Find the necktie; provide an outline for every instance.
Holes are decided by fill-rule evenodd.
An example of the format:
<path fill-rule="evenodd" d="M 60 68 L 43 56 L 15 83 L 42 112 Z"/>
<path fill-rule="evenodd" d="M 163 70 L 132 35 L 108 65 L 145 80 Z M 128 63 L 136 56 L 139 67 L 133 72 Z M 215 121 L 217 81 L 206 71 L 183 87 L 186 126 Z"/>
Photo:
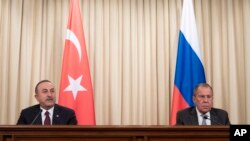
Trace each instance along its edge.
<path fill-rule="evenodd" d="M 50 114 L 47 110 L 45 113 L 45 116 L 44 125 L 51 125 L 51 121 L 49 115 Z"/>
<path fill-rule="evenodd" d="M 202 117 L 202 125 L 207 125 L 206 122 L 207 115 L 201 115 Z"/>

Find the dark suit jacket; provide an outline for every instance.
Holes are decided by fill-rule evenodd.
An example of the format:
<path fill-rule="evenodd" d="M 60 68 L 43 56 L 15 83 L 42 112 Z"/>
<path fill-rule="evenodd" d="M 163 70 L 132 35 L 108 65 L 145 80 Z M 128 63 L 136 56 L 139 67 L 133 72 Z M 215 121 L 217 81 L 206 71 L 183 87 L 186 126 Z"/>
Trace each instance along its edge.
<path fill-rule="evenodd" d="M 77 124 L 77 120 L 75 114 L 75 112 L 71 109 L 61 106 L 57 104 L 55 104 L 53 114 L 52 124 L 55 125 L 75 125 Z M 17 124 L 18 125 L 42 125 L 42 119 L 41 114 L 38 114 L 41 112 L 39 103 L 38 105 L 35 105 L 22 110 L 19 118 Z M 33 121 L 33 124 L 32 123 Z"/>
<path fill-rule="evenodd" d="M 176 119 L 176 125 L 199 125 L 198 123 L 198 119 L 196 109 L 195 107 L 191 107 L 180 111 L 178 111 Z M 212 108 L 210 112 L 210 115 L 211 125 L 230 125 L 230 122 L 228 117 L 228 113 L 225 111 L 220 109 Z"/>

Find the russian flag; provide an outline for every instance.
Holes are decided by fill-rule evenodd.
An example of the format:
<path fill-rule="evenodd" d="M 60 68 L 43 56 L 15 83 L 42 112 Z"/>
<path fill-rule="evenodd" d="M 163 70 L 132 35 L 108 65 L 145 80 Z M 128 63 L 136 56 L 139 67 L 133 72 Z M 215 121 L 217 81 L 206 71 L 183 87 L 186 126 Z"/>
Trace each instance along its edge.
<path fill-rule="evenodd" d="M 192 98 L 193 94 L 193 90 L 197 84 L 206 82 L 204 69 L 201 57 L 201 51 L 199 47 L 198 33 L 197 31 L 195 18 L 193 4 L 193 0 L 184 0 L 181 20 L 181 24 L 179 36 L 178 48 L 176 65 L 174 85 L 173 91 L 172 104 L 172 108 L 170 120 L 171 125 L 176 125 L 176 113 L 180 110 L 189 107 L 194 106 Z"/>

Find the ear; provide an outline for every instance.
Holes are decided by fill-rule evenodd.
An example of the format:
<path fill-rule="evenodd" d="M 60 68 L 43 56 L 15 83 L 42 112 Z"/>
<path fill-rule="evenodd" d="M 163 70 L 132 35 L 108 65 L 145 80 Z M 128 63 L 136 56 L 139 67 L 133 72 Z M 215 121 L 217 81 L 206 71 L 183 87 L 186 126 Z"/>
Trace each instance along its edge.
<path fill-rule="evenodd" d="M 37 101 L 38 95 L 39 94 L 35 94 L 34 96 L 36 99 Z"/>
<path fill-rule="evenodd" d="M 195 96 L 192 96 L 192 98 L 195 105 L 196 103 Z"/>

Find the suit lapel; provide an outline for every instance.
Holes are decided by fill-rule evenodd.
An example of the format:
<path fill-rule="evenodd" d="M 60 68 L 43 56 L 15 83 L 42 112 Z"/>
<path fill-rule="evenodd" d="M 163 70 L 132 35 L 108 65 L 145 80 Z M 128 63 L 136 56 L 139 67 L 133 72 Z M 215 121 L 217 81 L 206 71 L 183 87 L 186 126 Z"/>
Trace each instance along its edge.
<path fill-rule="evenodd" d="M 40 115 L 37 120 L 36 120 L 34 124 L 42 125 L 42 121 L 41 114 Z"/>
<path fill-rule="evenodd" d="M 35 120 L 33 124 L 34 125 L 42 125 L 42 118 L 41 114 L 40 109 L 40 105 L 37 105 L 35 109 L 35 113 L 38 113 L 34 116 L 38 116 L 37 115 L 39 112 L 40 114 L 37 118 L 37 119 L 35 119 L 36 117 L 33 118 L 33 120 Z"/>
<path fill-rule="evenodd" d="M 210 113 L 211 119 L 211 125 L 219 125 L 217 124 L 221 122 L 219 121 L 218 120 L 218 116 L 214 110 L 215 109 L 211 109 Z"/>
<path fill-rule="evenodd" d="M 193 107 L 190 112 L 191 116 L 190 115 L 191 120 L 190 118 L 191 124 L 192 125 L 198 125 L 198 120 L 197 113 L 195 107 Z"/>
<path fill-rule="evenodd" d="M 60 124 L 60 120 L 58 119 L 60 119 L 59 114 L 60 116 L 60 110 L 58 106 L 59 105 L 55 105 L 54 107 L 53 116 L 53 123 L 51 124 L 55 125 Z"/>

